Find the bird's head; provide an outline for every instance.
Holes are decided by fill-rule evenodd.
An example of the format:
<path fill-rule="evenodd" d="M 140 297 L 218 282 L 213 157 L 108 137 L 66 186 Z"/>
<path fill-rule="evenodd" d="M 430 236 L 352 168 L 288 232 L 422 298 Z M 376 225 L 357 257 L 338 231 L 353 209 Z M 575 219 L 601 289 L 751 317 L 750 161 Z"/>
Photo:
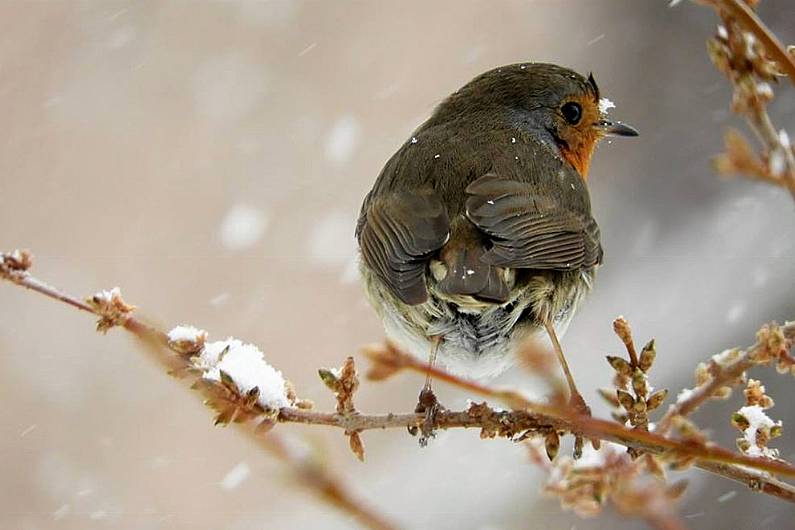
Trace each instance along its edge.
<path fill-rule="evenodd" d="M 536 63 L 521 63 L 497 68 L 480 75 L 448 98 L 437 110 L 435 115 L 450 119 L 465 114 L 486 112 L 497 110 L 504 111 L 521 126 L 546 131 L 556 144 L 561 154 L 578 172 L 583 178 L 587 178 L 591 157 L 598 141 L 606 136 L 637 136 L 638 132 L 630 126 L 608 118 L 607 112 L 613 105 L 609 100 L 602 98 L 593 75 L 585 77 L 569 69 L 552 64 Z"/>

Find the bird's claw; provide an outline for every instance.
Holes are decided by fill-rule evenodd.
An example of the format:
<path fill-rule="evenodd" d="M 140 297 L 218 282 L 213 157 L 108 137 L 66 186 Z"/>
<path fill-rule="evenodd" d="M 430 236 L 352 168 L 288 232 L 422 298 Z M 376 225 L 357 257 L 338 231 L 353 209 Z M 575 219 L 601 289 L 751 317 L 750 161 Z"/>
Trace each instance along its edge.
<path fill-rule="evenodd" d="M 436 437 L 437 417 L 438 412 L 444 408 L 441 405 L 430 387 L 425 387 L 420 393 L 415 411 L 417 413 L 424 413 L 425 417 L 420 427 L 410 427 L 409 431 L 413 436 L 420 432 L 419 445 L 423 447 L 427 446 L 429 439 Z"/>

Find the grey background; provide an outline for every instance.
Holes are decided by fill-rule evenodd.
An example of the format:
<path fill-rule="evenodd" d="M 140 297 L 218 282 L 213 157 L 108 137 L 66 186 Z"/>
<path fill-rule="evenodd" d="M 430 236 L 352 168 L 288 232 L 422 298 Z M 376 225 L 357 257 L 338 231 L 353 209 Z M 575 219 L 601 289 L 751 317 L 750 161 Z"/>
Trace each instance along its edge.
<path fill-rule="evenodd" d="M 595 214 L 601 225 L 606 259 L 590 298 L 563 341 L 582 390 L 602 416 L 594 390 L 611 379 L 604 355 L 621 351 L 609 324 L 620 313 L 631 320 L 639 343 L 655 335 L 659 352 L 652 382 L 675 393 L 691 383 L 696 362 L 729 346 L 749 344 L 760 322 L 795 318 L 793 274 L 795 208 L 786 192 L 742 180 L 721 181 L 708 166 L 727 124 L 742 124 L 727 112 L 731 89 L 706 58 L 704 41 L 714 30 L 714 14 L 687 2 L 670 10 L 665 1 L 508 1 L 28 2 L 4 0 L 0 13 L 0 247 L 33 249 L 37 275 L 82 296 L 117 284 L 143 314 L 167 327 L 185 322 L 206 328 L 216 340 L 231 335 L 255 343 L 319 409 L 331 409 L 333 399 L 314 374 L 317 367 L 337 365 L 365 343 L 381 340 L 381 328 L 356 282 L 352 233 L 359 204 L 385 160 L 445 95 L 481 72 L 501 64 L 530 60 L 557 62 L 595 75 L 604 94 L 617 104 L 611 115 L 635 125 L 643 136 L 600 146 L 589 177 Z M 281 465 L 229 431 L 213 428 L 208 410 L 155 367 L 119 330 L 98 337 L 86 315 L 4 284 L 0 289 L 0 528 L 167 529 L 351 528 L 355 524 L 296 488 Z M 538 494 L 543 477 L 528 462 L 524 449 L 505 441 L 480 441 L 475 432 L 445 432 L 424 451 L 403 432 L 365 433 L 368 464 L 356 463 L 341 432 L 284 425 L 279 430 L 310 446 L 364 498 L 407 528 L 556 529 L 638 528 L 641 524 L 612 515 L 583 521 Z M 793 520 L 791 508 L 722 480 L 696 473 L 680 507 L 690 528 L 782 529 Z M 405 411 L 413 407 L 422 378 L 404 375 L 380 384 L 364 384 L 357 400 L 364 411 Z M 795 457 L 790 380 L 769 370 L 759 373 L 778 402 L 769 415 L 785 421 L 785 436 L 774 443 L 786 458 Z M 736 434 L 728 420 L 742 399 L 714 405 L 695 416 L 721 444 L 732 448 Z M 784 42 L 795 42 L 795 9 L 785 0 L 768 0 L 760 13 Z M 795 133 L 795 94 L 784 81 L 771 111 L 777 124 Z M 498 380 L 539 396 L 545 387 L 519 368 Z M 251 472 L 235 489 L 223 489 L 223 478 L 241 462 Z M 438 385 L 443 403 L 462 408 L 468 395 Z M 738 494 L 728 502 L 717 501 L 730 490 Z"/>

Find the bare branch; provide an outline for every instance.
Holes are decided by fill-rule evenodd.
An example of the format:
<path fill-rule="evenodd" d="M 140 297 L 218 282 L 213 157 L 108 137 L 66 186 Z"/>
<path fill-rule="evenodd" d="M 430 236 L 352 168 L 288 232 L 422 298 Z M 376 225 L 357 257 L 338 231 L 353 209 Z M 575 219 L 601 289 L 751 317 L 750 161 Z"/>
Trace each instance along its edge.
<path fill-rule="evenodd" d="M 267 419 L 259 424 L 244 421 L 251 417 L 244 412 L 238 416 L 229 418 L 230 422 L 261 448 L 287 463 L 303 485 L 326 502 L 352 516 L 364 526 L 376 530 L 388 530 L 397 528 L 383 516 L 354 497 L 342 481 L 309 455 L 296 450 L 280 436 L 272 432 L 263 435 L 270 425 Z M 30 252 L 16 251 L 8 254 L 0 254 L 0 278 L 98 316 L 101 324 L 108 319 L 101 302 L 83 302 L 52 287 L 30 275 L 27 271 L 31 264 Z M 145 348 L 155 360 L 184 382 L 191 383 L 193 379 L 185 376 L 190 373 L 191 367 L 185 352 L 170 342 L 165 333 L 135 318 L 128 313 L 122 320 L 116 319 L 113 323 L 122 327 L 140 339 Z M 218 385 L 195 386 L 211 399 L 217 399 Z M 114 303 L 118 306 L 121 301 L 119 293 Z M 102 331 L 108 328 L 98 327 Z"/>
<path fill-rule="evenodd" d="M 593 439 L 612 441 L 640 451 L 675 459 L 686 456 L 702 469 L 748 484 L 764 492 L 795 503 L 795 487 L 770 477 L 767 472 L 795 478 L 795 467 L 778 460 L 749 457 L 712 445 L 672 439 L 659 434 L 625 427 L 619 423 L 592 418 L 563 405 L 532 402 L 514 390 L 497 389 L 463 379 L 421 362 L 391 346 L 371 347 L 365 351 L 375 362 L 372 372 L 380 377 L 404 369 L 416 372 L 424 376 L 430 372 L 436 381 L 443 381 L 480 395 L 507 403 L 514 411 L 497 411 L 484 404 L 471 406 L 466 412 L 441 411 L 439 415 L 437 428 L 479 428 L 484 439 L 499 436 L 520 440 L 533 435 L 545 436 L 551 432 L 578 433 Z M 419 425 L 425 417 L 417 414 L 383 414 L 370 416 L 358 413 L 320 413 L 299 408 L 284 407 L 271 416 L 245 395 L 229 396 L 235 389 L 201 379 L 204 383 L 196 387 L 212 400 L 226 400 L 224 407 L 233 407 L 234 413 L 224 417 L 223 423 L 235 423 L 266 449 L 281 456 L 282 450 L 269 446 L 272 435 L 265 437 L 258 435 L 278 422 L 290 422 L 331 426 L 344 429 L 346 433 L 359 433 L 370 429 L 401 428 Z M 167 335 L 128 314 L 120 325 L 140 338 L 160 363 L 188 382 L 193 369 L 183 349 L 170 342 Z M 337 480 L 328 475 L 316 476 L 316 482 L 306 481 L 307 485 L 372 528 L 390 528 L 385 521 L 351 497 Z M 0 254 L 0 277 L 103 318 L 104 314 L 32 277 L 25 269 L 16 268 L 10 254 Z M 302 465 L 298 471 L 306 475 L 309 469 L 322 469 L 309 463 L 291 462 Z M 339 404 L 344 412 L 351 397 L 349 393 Z M 258 426 L 249 420 L 265 417 Z"/>
<path fill-rule="evenodd" d="M 743 174 L 750 178 L 787 188 L 795 200 L 795 154 L 787 132 L 775 127 L 767 111 L 767 106 L 774 96 L 772 85 L 780 75 L 788 75 L 795 85 L 795 59 L 756 15 L 751 6 L 756 5 L 757 1 L 729 0 L 696 0 L 700 3 L 713 7 L 721 17 L 723 25 L 718 27 L 718 35 L 708 41 L 708 53 L 713 63 L 732 83 L 734 90 L 732 111 L 743 116 L 762 144 L 763 152 L 757 156 L 743 136 L 737 130 L 730 130 L 725 137 L 726 152 L 715 159 L 715 167 L 722 175 Z"/>
<path fill-rule="evenodd" d="M 743 351 L 736 351 L 733 361 L 723 366 L 712 358 L 708 370 L 711 375 L 710 379 L 690 392 L 686 397 L 670 407 L 657 426 L 657 433 L 665 434 L 670 429 L 673 418 L 677 416 L 687 416 L 696 410 L 707 401 L 716 397 L 717 393 L 723 388 L 737 383 L 745 372 L 755 366 L 762 364 L 770 364 L 775 360 L 779 363 L 786 364 L 792 359 L 787 352 L 795 339 L 795 322 L 790 322 L 781 327 L 764 327 L 758 336 L 758 340 L 754 345 Z"/>
<path fill-rule="evenodd" d="M 755 35 L 762 44 L 769 58 L 774 60 L 789 77 L 791 81 L 795 86 L 795 58 L 787 52 L 787 50 L 750 7 L 742 0 L 706 0 L 706 1 L 727 12 L 736 19 L 743 28 Z"/>

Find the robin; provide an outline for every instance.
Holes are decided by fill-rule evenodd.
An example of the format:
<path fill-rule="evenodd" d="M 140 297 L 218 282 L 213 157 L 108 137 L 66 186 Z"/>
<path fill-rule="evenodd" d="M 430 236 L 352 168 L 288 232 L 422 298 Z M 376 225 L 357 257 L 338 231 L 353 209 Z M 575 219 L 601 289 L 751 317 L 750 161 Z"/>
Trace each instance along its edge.
<path fill-rule="evenodd" d="M 608 100 L 603 100 L 592 74 L 587 78 L 567 68 L 551 64 L 524 63 L 500 67 L 481 74 L 445 99 L 388 161 L 363 202 L 356 230 L 361 255 L 360 269 L 368 296 L 382 319 L 388 336 L 409 353 L 441 363 L 452 372 L 476 378 L 498 375 L 513 363 L 517 346 L 536 333 L 549 333 L 566 377 L 572 402 L 584 405 L 557 341 L 590 288 L 603 255 L 598 225 L 592 216 L 587 181 L 592 154 L 599 140 L 608 135 L 637 136 L 635 128 L 607 119 Z M 419 402 L 427 404 L 432 395 L 428 379 Z"/>

